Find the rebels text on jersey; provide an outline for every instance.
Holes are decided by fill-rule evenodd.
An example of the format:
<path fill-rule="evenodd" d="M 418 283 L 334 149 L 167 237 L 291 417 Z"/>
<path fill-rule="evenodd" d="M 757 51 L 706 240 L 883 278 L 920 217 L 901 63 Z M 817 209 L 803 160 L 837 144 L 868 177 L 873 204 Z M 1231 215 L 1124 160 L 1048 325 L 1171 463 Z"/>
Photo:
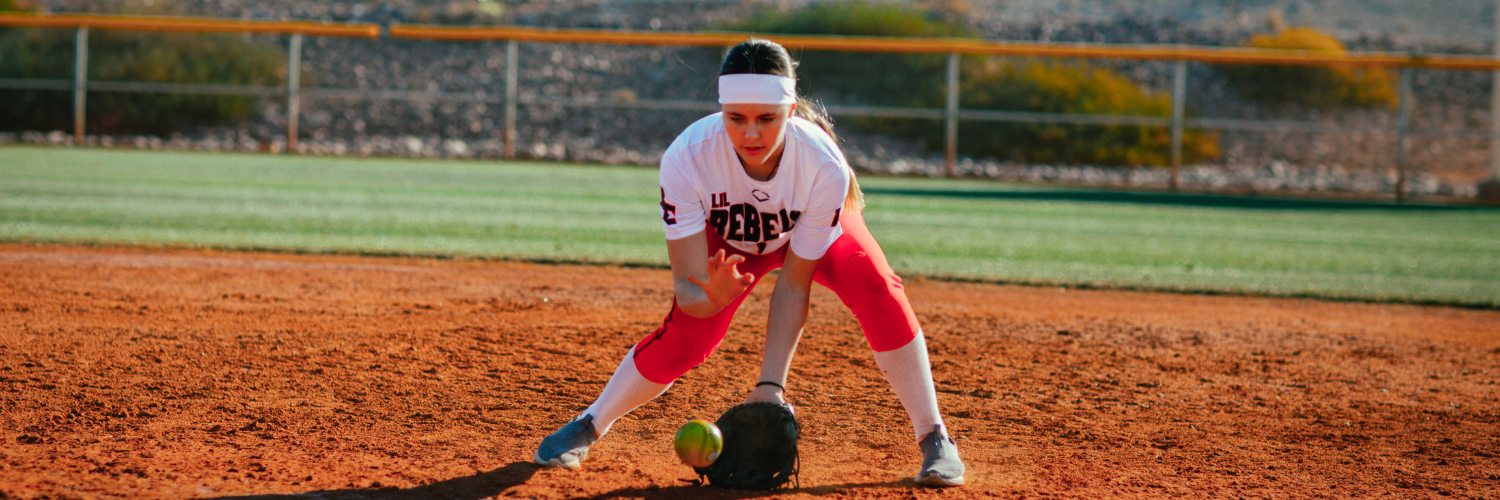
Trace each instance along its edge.
<path fill-rule="evenodd" d="M 695 123 L 680 135 L 663 157 L 661 169 L 662 216 L 668 240 L 682 239 L 711 227 L 732 246 L 747 253 L 762 254 L 775 251 L 786 245 L 801 258 L 818 259 L 842 232 L 837 222 L 849 187 L 849 170 L 840 151 L 829 136 L 814 124 L 799 118 L 789 118 L 781 163 L 773 177 L 765 181 L 756 180 L 745 174 L 724 128 L 721 114 L 713 114 Z"/>

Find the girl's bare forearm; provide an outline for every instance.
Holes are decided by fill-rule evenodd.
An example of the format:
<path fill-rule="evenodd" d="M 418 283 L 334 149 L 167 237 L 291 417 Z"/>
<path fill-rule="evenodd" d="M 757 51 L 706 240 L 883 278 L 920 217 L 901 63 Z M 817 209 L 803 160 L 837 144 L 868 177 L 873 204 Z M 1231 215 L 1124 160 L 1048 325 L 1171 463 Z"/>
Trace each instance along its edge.
<path fill-rule="evenodd" d="M 760 377 L 758 381 L 769 381 L 785 386 L 790 364 L 804 327 L 808 312 L 809 290 L 805 287 L 799 287 L 784 275 L 778 281 L 772 295 Z"/>

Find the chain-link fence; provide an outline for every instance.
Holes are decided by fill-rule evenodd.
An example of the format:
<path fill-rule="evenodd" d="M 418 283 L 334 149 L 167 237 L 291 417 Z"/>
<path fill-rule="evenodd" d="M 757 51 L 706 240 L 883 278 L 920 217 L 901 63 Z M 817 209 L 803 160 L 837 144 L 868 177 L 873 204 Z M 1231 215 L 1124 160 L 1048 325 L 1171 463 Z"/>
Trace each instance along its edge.
<path fill-rule="evenodd" d="M 1009 43 L 977 40 L 769 36 L 788 46 L 801 61 L 799 87 L 833 115 L 851 163 L 860 170 L 905 174 L 958 175 L 1104 186 L 1141 186 L 1223 192 L 1320 191 L 1473 197 L 1477 184 L 1493 174 L 1492 74 L 1500 65 L 1493 58 L 1382 53 L 1331 53 L 1165 45 Z M 546 159 L 651 165 L 684 126 L 717 109 L 715 77 L 723 48 L 746 38 L 746 34 L 317 23 L 0 14 L 0 25 L 76 30 L 76 62 L 72 78 L 0 78 L 0 92 L 73 92 L 74 134 L 31 134 L 23 138 L 115 145 L 199 147 L 337 154 Z M 89 80 L 89 32 L 103 29 L 246 33 L 286 48 L 290 70 L 282 86 Z M 92 134 L 84 113 L 92 93 L 162 93 L 262 97 L 258 115 L 245 124 L 168 137 Z M 1234 70 L 1267 66 L 1367 73 L 1377 98 L 1355 106 L 1263 102 L 1248 98 L 1244 80 L 1288 88 L 1308 85 L 1294 73 Z"/>

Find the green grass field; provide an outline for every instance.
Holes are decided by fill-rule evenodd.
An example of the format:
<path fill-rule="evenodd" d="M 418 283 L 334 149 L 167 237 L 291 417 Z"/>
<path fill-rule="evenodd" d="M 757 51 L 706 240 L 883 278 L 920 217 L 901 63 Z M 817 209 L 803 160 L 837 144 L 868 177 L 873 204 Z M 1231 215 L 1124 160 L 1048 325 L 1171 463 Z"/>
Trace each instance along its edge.
<path fill-rule="evenodd" d="M 140 243 L 258 249 L 487 257 L 664 265 L 655 169 L 550 163 L 340 158 L 16 146 L 0 148 L 0 240 L 93 243 Z M 1400 207 L 1371 204 L 1033 188 L 985 181 L 866 176 L 860 178 L 868 197 L 867 221 L 897 270 L 906 275 L 1013 282 L 1322 297 L 1500 307 L 1500 210 L 1465 207 Z"/>

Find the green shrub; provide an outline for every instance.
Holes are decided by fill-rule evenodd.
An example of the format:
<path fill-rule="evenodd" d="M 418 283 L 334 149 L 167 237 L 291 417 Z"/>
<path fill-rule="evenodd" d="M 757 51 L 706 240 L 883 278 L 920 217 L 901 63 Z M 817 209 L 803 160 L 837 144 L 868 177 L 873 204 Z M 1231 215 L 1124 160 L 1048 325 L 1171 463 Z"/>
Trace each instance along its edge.
<path fill-rule="evenodd" d="M 238 35 L 168 34 L 94 30 L 89 33 L 89 79 L 100 81 L 130 81 L 256 85 L 278 85 L 284 82 L 285 62 L 279 47 L 248 40 Z M 86 104 L 88 133 L 139 133 L 164 134 L 206 125 L 233 125 L 253 116 L 259 98 L 235 96 L 195 96 L 141 93 L 90 92 Z M 73 30 L 41 29 L 0 29 L 0 77 L 72 79 L 75 47 Z M 0 90 L 8 105 L 0 108 L 0 130 L 72 130 L 73 100 L 71 91 L 28 91 Z"/>
<path fill-rule="evenodd" d="M 1170 116 L 1171 96 L 1147 94 L 1126 78 L 1113 71 L 1076 62 L 1037 61 L 1007 62 L 992 61 L 966 69 L 961 80 L 961 107 L 969 109 L 1021 110 L 1041 112 L 1112 115 Z M 969 122 L 960 126 L 960 145 L 968 143 L 970 151 L 1020 162 L 1065 162 L 1098 164 L 1163 165 L 1170 161 L 1170 129 L 1162 127 L 1099 126 Z M 1184 132 L 1183 155 L 1186 162 L 1215 158 L 1219 153 L 1216 133 L 1188 130 Z"/>
<path fill-rule="evenodd" d="M 964 109 L 1170 116 L 1170 97 L 1148 95 L 1128 79 L 1110 70 L 1076 63 L 1010 62 L 998 58 L 962 57 L 960 63 L 961 105 Z M 1100 164 L 1166 164 L 1169 155 L 1170 131 L 1164 128 L 1080 125 L 1055 125 L 966 121 L 960 124 L 959 152 L 972 156 L 987 156 L 1029 162 L 1076 162 Z M 940 108 L 945 105 L 946 55 L 819 52 L 797 53 L 799 85 L 805 93 L 815 93 L 836 102 L 903 107 Z M 852 2 L 844 3 L 819 3 L 783 13 L 767 10 L 724 28 L 761 33 L 923 37 L 972 37 L 953 13 L 945 10 L 917 11 L 896 3 Z M 943 147 L 943 128 L 927 120 L 872 118 L 848 118 L 839 122 L 862 130 L 922 141 L 933 151 Z M 1217 135 L 1190 131 L 1184 137 L 1184 157 L 1189 162 L 1218 156 Z"/>
<path fill-rule="evenodd" d="M 1343 66 L 1319 67 L 1253 65 L 1223 66 L 1231 88 L 1244 97 L 1264 103 L 1306 106 L 1321 108 L 1382 106 L 1393 107 L 1397 105 L 1397 96 L 1391 85 L 1391 77 L 1384 69 Z M 1303 50 L 1342 54 L 1347 52 L 1344 46 L 1333 37 L 1310 28 L 1293 28 L 1280 31 L 1273 36 L 1262 34 L 1255 35 L 1244 44 L 1249 47 L 1272 49 Z"/>
<path fill-rule="evenodd" d="M 11 11 L 30 11 L 32 8 L 29 1 L 25 0 L 0 0 L 0 12 Z"/>

